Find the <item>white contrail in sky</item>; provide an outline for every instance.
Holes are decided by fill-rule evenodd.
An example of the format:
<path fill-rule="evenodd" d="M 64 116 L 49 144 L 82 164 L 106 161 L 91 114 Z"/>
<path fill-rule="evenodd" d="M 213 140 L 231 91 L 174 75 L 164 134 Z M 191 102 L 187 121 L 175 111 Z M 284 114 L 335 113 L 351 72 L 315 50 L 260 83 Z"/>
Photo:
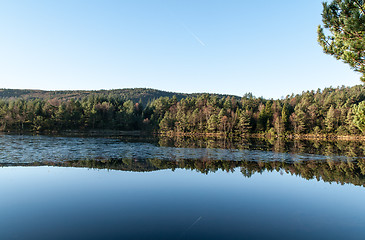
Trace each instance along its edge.
<path fill-rule="evenodd" d="M 207 45 L 195 34 L 184 24 L 181 25 L 197 40 L 201 45 L 205 47 Z"/>
<path fill-rule="evenodd" d="M 206 47 L 206 44 L 194 33 L 181 21 L 176 17 L 176 14 L 175 14 L 171 11 L 169 9 L 165 9 L 167 13 L 171 16 L 171 18 L 175 19 L 188 33 L 201 45 L 204 47 Z"/>

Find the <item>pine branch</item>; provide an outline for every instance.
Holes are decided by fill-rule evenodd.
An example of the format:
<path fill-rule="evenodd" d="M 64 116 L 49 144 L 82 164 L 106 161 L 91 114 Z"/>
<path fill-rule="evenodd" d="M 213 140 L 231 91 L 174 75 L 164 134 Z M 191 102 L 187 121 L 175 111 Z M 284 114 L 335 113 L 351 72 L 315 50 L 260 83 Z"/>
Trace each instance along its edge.
<path fill-rule="evenodd" d="M 365 11 L 361 5 L 357 0 L 354 0 L 354 1 L 356 4 L 360 9 L 365 16 Z"/>

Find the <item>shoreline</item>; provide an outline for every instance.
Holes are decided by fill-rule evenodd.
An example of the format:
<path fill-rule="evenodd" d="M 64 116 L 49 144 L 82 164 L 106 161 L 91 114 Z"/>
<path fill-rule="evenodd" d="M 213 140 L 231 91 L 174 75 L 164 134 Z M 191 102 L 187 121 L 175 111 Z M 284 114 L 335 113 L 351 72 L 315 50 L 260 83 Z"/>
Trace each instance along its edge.
<path fill-rule="evenodd" d="M 98 136 L 114 137 L 119 136 L 152 136 L 175 137 L 186 137 L 193 138 L 197 137 L 202 138 L 211 138 L 226 139 L 224 138 L 237 139 L 253 138 L 260 139 L 271 139 L 294 140 L 304 140 L 337 141 L 365 141 L 365 136 L 359 135 L 347 135 L 325 134 L 297 134 L 275 135 L 268 133 L 260 133 L 238 134 L 232 134 L 234 133 L 226 134 L 221 132 L 213 133 L 204 133 L 182 132 L 176 132 L 172 131 L 166 132 L 159 132 L 136 130 L 132 131 L 112 130 L 108 129 L 102 130 L 95 129 L 97 130 L 74 130 L 52 131 L 0 131 L 0 135 L 3 134 L 26 134 L 61 135 L 66 135 L 75 136 L 79 135 Z"/>
<path fill-rule="evenodd" d="M 159 132 L 155 134 L 170 137 L 203 137 L 226 138 L 247 138 L 268 139 L 272 139 L 295 140 L 311 140 L 334 141 L 338 140 L 342 141 L 365 141 L 365 136 L 357 135 L 346 135 L 324 134 L 295 134 L 279 135 L 275 135 L 268 133 L 254 133 L 237 135 L 237 134 L 212 133 L 194 133 L 174 132 Z"/>

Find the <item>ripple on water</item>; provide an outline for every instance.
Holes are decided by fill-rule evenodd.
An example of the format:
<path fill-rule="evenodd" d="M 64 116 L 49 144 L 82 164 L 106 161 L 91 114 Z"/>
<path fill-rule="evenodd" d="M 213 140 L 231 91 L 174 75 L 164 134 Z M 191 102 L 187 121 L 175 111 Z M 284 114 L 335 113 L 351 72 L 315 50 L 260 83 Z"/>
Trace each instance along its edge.
<path fill-rule="evenodd" d="M 277 161 L 290 162 L 312 160 L 326 160 L 330 159 L 336 161 L 351 161 L 356 159 L 344 156 L 329 156 L 300 153 L 302 154 L 280 153 L 268 151 L 256 150 L 223 149 L 215 148 L 186 148 L 164 147 L 157 146 L 150 143 L 138 142 L 124 142 L 119 139 L 98 138 L 64 137 L 19 135 L 0 135 L 0 163 L 27 163 L 49 161 L 62 161 L 73 160 L 96 159 L 124 158 L 145 159 L 177 160 L 182 159 L 196 159 L 219 160 L 240 161 L 244 160 L 249 161 Z"/>

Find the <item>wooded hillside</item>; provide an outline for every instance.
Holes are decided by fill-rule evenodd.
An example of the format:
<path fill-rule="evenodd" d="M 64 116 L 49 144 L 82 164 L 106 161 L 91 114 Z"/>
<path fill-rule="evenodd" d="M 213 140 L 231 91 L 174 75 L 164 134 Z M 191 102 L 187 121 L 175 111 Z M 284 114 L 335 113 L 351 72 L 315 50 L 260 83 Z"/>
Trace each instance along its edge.
<path fill-rule="evenodd" d="M 131 90 L 116 90 L 115 94 L 109 91 L 107 95 L 102 93 L 85 91 L 55 92 L 54 98 L 49 97 L 50 92 L 40 92 L 44 98 L 35 98 L 36 92 L 29 93 L 28 90 L 13 90 L 14 92 L 19 91 L 18 96 L 29 96 L 20 98 L 8 97 L 0 101 L 0 129 L 4 131 L 54 131 L 75 129 L 80 130 L 105 129 L 122 130 L 145 130 L 163 132 L 176 132 L 184 134 L 225 134 L 239 135 L 255 133 L 269 133 L 274 135 L 303 134 L 361 135 L 365 128 L 365 88 L 362 84 L 352 87 L 327 88 L 323 90 L 309 91 L 277 100 L 260 98 L 247 94 L 241 98 L 233 96 L 226 96 L 210 94 L 199 94 L 195 95 L 181 94 L 176 95 L 156 90 L 143 89 Z M 155 92 L 154 99 L 147 102 L 135 101 L 143 96 L 147 98 Z M 157 98 L 158 94 L 170 94 L 170 95 Z M 117 91 L 127 91 L 123 96 Z M 133 93 L 137 95 L 128 95 Z"/>

